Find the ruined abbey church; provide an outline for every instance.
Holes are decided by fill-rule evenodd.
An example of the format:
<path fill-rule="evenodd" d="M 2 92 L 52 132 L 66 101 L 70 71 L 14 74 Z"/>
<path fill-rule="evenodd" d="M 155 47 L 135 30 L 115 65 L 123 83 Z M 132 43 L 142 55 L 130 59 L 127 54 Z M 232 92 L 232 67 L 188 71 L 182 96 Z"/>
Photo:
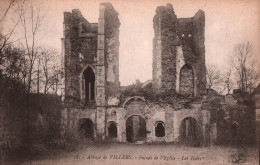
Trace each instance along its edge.
<path fill-rule="evenodd" d="M 129 96 L 123 95 L 125 88 L 120 86 L 119 77 L 119 45 L 120 21 L 118 17 L 118 13 L 110 3 L 101 3 L 99 9 L 99 17 L 97 23 L 91 23 L 87 21 L 77 9 L 64 13 L 64 28 L 62 42 L 63 47 L 62 50 L 63 57 L 62 62 L 64 74 L 62 91 L 64 100 L 63 123 L 64 129 L 73 130 L 83 138 L 87 138 L 95 140 L 110 140 L 118 142 L 169 142 L 192 141 L 200 144 L 209 140 L 209 133 L 208 128 L 210 117 L 210 113 L 206 106 L 204 106 L 206 97 L 206 77 L 204 36 L 205 34 L 205 17 L 204 13 L 201 9 L 192 18 L 177 18 L 177 17 L 171 4 L 157 7 L 153 22 L 154 29 L 153 50 L 153 76 L 152 81 L 142 84 L 140 88 L 153 94 L 155 99 L 151 99 L 143 95 L 138 94 Z"/>

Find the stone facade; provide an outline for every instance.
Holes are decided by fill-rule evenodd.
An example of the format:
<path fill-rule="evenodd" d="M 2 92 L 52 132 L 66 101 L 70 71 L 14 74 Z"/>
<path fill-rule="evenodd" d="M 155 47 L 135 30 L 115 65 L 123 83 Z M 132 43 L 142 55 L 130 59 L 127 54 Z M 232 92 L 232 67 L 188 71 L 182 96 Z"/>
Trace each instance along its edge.
<path fill-rule="evenodd" d="M 202 106 L 204 89 L 206 85 L 205 72 L 205 59 L 204 36 L 205 19 L 204 12 L 200 10 L 191 18 L 177 18 L 171 5 L 161 6 L 156 9 L 156 14 L 154 18 L 154 27 L 155 33 L 153 55 L 153 80 L 143 84 L 141 88 L 156 92 L 155 94 L 170 91 L 175 91 L 189 97 L 184 97 L 178 98 L 174 95 L 167 97 L 173 101 L 170 103 L 163 100 L 157 101 L 152 101 L 143 96 L 133 96 L 122 99 L 122 91 L 120 90 L 119 73 L 119 31 L 120 23 L 118 18 L 118 14 L 110 3 L 100 3 L 98 23 L 89 23 L 82 15 L 79 10 L 64 13 L 64 35 L 62 39 L 63 47 L 63 62 L 64 76 L 63 95 L 65 106 L 63 113 L 63 123 L 64 129 L 78 130 L 83 128 L 83 119 L 90 125 L 86 127 L 85 135 L 96 140 L 109 140 L 121 142 L 136 142 L 140 141 L 149 142 L 175 142 L 189 140 L 196 141 L 196 144 L 202 144 L 208 136 L 206 128 L 210 121 L 210 112 Z"/>
<path fill-rule="evenodd" d="M 104 139 L 105 137 L 105 125 L 104 123 L 107 104 L 109 100 L 117 100 L 119 93 L 119 46 L 119 29 L 120 23 L 118 18 L 118 14 L 114 9 L 112 5 L 108 3 L 100 4 L 100 7 L 98 23 L 90 23 L 84 18 L 79 10 L 73 10 L 72 13 L 68 12 L 64 12 L 64 37 L 62 38 L 63 48 L 63 56 L 64 84 L 63 88 L 64 100 L 68 108 L 78 108 L 85 111 L 91 111 L 94 107 L 96 110 L 92 113 L 96 113 L 94 120 L 96 131 L 95 136 Z M 93 71 L 95 80 L 90 84 L 86 83 L 89 75 L 85 75 L 85 70 L 89 68 Z M 89 100 L 86 99 L 88 94 L 92 95 L 93 100 L 89 99 Z M 87 88 L 93 88 L 92 91 Z M 117 102 L 117 101 L 112 102 L 111 104 Z"/>
<path fill-rule="evenodd" d="M 202 95 L 206 88 L 206 78 L 205 55 L 204 37 L 205 33 L 205 13 L 201 9 L 191 18 L 177 18 L 171 4 L 167 4 L 166 6 L 159 6 L 156 10 L 156 14 L 153 19 L 155 36 L 153 42 L 154 46 L 153 53 L 153 81 L 154 91 L 158 93 L 165 92 L 173 90 L 182 94 L 199 96 Z"/>

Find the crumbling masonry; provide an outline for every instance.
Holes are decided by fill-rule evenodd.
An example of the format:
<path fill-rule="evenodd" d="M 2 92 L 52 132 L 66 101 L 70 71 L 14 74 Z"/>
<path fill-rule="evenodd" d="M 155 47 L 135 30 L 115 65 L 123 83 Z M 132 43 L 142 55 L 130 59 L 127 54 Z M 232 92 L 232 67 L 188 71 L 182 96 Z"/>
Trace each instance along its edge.
<path fill-rule="evenodd" d="M 62 39 L 63 51 L 63 63 L 64 69 L 63 95 L 65 108 L 63 112 L 63 121 L 64 130 L 73 130 L 84 138 L 90 138 L 96 140 L 111 140 L 121 142 L 153 142 L 160 141 L 167 142 L 192 141 L 197 144 L 207 141 L 208 133 L 206 127 L 209 122 L 210 114 L 208 110 L 203 108 L 202 104 L 202 100 L 205 93 L 206 83 L 205 54 L 204 39 L 205 17 L 204 13 L 201 9 L 191 18 L 177 18 L 174 12 L 172 5 L 161 6 L 157 7 L 154 19 L 154 31 L 155 35 L 153 43 L 153 78 L 151 91 L 157 94 L 163 95 L 172 91 L 172 104 L 166 103 L 162 101 L 155 102 L 149 101 L 143 96 L 133 96 L 122 99 L 119 78 L 119 31 L 120 23 L 118 18 L 118 14 L 110 3 L 100 3 L 98 23 L 90 23 L 84 18 L 79 10 L 74 10 L 64 13 L 64 35 Z M 182 95 L 181 99 L 176 96 Z M 149 85 L 145 84 L 144 88 Z"/>
<path fill-rule="evenodd" d="M 153 50 L 153 87 L 155 91 L 159 92 L 169 90 L 174 90 L 183 94 L 197 96 L 202 94 L 206 87 L 206 77 L 205 56 L 204 37 L 205 21 L 205 17 L 204 13 L 201 9 L 196 13 L 194 17 L 190 18 L 177 18 L 171 5 L 167 4 L 166 6 L 161 6 L 156 9 L 156 14 L 154 18 L 154 29 L 155 35 L 153 43 L 154 43 Z"/>

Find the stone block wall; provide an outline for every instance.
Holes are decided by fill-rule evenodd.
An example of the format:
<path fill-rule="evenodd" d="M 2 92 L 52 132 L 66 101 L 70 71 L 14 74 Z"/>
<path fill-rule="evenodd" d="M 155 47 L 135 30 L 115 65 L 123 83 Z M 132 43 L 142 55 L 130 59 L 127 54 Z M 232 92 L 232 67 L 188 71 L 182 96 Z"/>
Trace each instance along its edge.
<path fill-rule="evenodd" d="M 62 39 L 63 58 L 62 59 L 63 69 L 65 74 L 63 92 L 66 99 L 72 99 L 78 101 L 84 97 L 82 91 L 83 81 L 82 74 L 87 67 L 91 67 L 94 71 L 96 75 L 97 91 L 105 91 L 100 87 L 105 87 L 107 91 L 103 96 L 110 97 L 118 97 L 118 92 L 120 84 L 119 81 L 119 29 L 120 23 L 118 18 L 118 14 L 110 3 L 102 3 L 100 6 L 100 14 L 98 23 L 90 23 L 84 18 L 79 10 L 75 9 L 70 12 L 64 12 L 64 35 Z M 106 101 L 97 100 L 103 103 Z"/>
<path fill-rule="evenodd" d="M 82 15 L 79 10 L 74 10 L 64 13 L 64 35 L 62 39 L 63 68 L 64 74 L 64 82 L 63 91 L 66 105 L 64 111 L 62 112 L 64 129 L 68 128 L 72 130 L 78 129 L 79 119 L 88 119 L 92 121 L 94 125 L 94 138 L 102 140 L 109 137 L 108 127 L 109 123 L 114 122 L 117 128 L 117 136 L 113 140 L 121 142 L 126 142 L 126 121 L 132 116 L 140 116 L 143 120 L 139 118 L 133 118 L 133 125 L 137 130 L 134 131 L 136 136 L 139 127 L 134 124 L 145 121 L 146 131 L 146 142 L 153 142 L 160 141 L 171 142 L 179 140 L 180 129 L 182 120 L 186 117 L 192 117 L 196 119 L 203 140 L 205 127 L 208 117 L 207 111 L 202 111 L 199 105 L 194 105 L 191 109 L 177 108 L 171 105 L 167 104 L 148 103 L 143 97 L 134 97 L 126 99 L 125 103 L 121 106 L 119 98 L 120 94 L 119 69 L 119 30 L 120 24 L 117 12 L 110 3 L 100 3 L 98 23 L 89 23 Z M 156 14 L 154 18 L 154 25 L 155 33 L 153 55 L 153 87 L 156 92 L 166 92 L 170 90 L 175 90 L 182 93 L 191 93 L 195 95 L 204 89 L 206 79 L 204 79 L 205 73 L 204 27 L 205 23 L 204 13 L 200 10 L 193 18 L 177 18 L 174 12 L 172 5 L 168 4 L 165 6 L 161 6 L 156 9 Z M 95 104 L 85 104 L 85 85 L 84 72 L 89 66 L 95 74 Z M 161 137 L 156 137 L 155 129 L 158 122 L 161 122 L 165 129 L 165 136 Z M 182 69 L 187 64 L 189 69 Z"/>
<path fill-rule="evenodd" d="M 183 94 L 186 92 L 180 91 L 181 83 L 187 80 L 181 81 L 182 77 L 180 73 L 183 66 L 187 64 L 192 67 L 193 77 L 192 84 L 183 84 L 194 90 L 188 92 L 196 96 L 203 94 L 206 87 L 206 78 L 205 55 L 204 37 L 205 29 L 205 17 L 204 13 L 201 9 L 196 13 L 194 17 L 190 18 L 177 18 L 174 12 L 173 8 L 171 4 L 167 4 L 166 6 L 161 6 L 157 7 L 153 22 L 154 22 L 154 29 L 155 35 L 153 44 L 153 88 L 156 93 L 165 92 L 170 90 L 174 90 Z"/>
<path fill-rule="evenodd" d="M 107 105 L 109 99 L 117 98 L 119 95 L 119 85 L 120 87 L 119 78 L 119 29 L 120 23 L 118 18 L 118 14 L 110 3 L 101 3 L 99 11 L 98 27 L 97 64 L 97 70 L 98 70 L 96 78 L 97 78 L 97 93 L 96 97 L 97 109 L 97 114 L 96 118 L 97 126 L 98 137 L 105 138 L 106 118 L 106 109 Z"/>
<path fill-rule="evenodd" d="M 175 67 L 176 63 L 175 61 L 177 41 L 177 36 L 176 32 L 177 28 L 177 18 L 174 12 L 171 4 L 167 4 L 167 6 L 161 6 L 157 7 L 156 11 L 156 15 L 155 15 L 153 20 L 154 24 L 154 31 L 155 35 L 154 39 L 153 56 L 153 80 L 154 90 L 160 92 L 158 91 L 163 91 L 167 89 L 175 89 L 175 81 L 176 71 Z"/>
<path fill-rule="evenodd" d="M 96 126 L 95 122 L 96 114 L 95 116 L 96 110 L 95 108 L 88 109 L 76 108 L 64 108 L 64 109 L 62 112 L 62 132 L 64 135 L 65 131 L 71 131 L 76 134 L 80 132 L 78 132 L 79 126 L 79 120 L 82 119 L 88 119 L 92 121 L 94 125 L 94 139 L 96 136 Z"/>
<path fill-rule="evenodd" d="M 65 102 L 73 104 L 78 104 L 83 101 L 84 103 L 84 98 L 82 97 L 83 73 L 87 66 L 90 66 L 95 72 L 96 68 L 97 48 L 97 32 L 98 28 L 96 23 L 89 23 L 82 15 L 80 11 L 75 9 L 70 12 L 64 12 L 64 34 L 62 40 L 62 45 L 63 53 L 62 51 L 63 60 L 62 65 L 63 63 L 64 79 L 64 88 L 63 90 Z"/>
<path fill-rule="evenodd" d="M 112 107 L 107 109 L 107 118 L 106 125 L 110 122 L 115 122 L 117 126 L 118 136 L 115 140 L 121 142 L 127 142 L 126 133 L 126 120 L 132 116 L 138 116 L 142 117 L 145 121 L 146 129 L 146 137 L 145 142 L 177 142 L 181 140 L 180 133 L 181 126 L 182 120 L 186 118 L 191 117 L 195 119 L 197 124 L 197 129 L 200 141 L 202 143 L 206 137 L 205 136 L 206 129 L 206 125 L 209 124 L 209 120 L 210 116 L 207 110 L 201 110 L 201 104 L 193 104 L 191 109 L 185 109 L 175 110 L 175 108 L 171 106 L 166 104 L 162 105 L 152 103 L 148 103 L 144 100 L 143 100 L 138 97 L 132 97 L 131 99 L 127 99 L 123 107 Z M 156 123 L 162 122 L 164 126 L 165 130 L 165 136 L 161 137 L 156 137 L 155 131 Z M 106 132 L 107 137 L 109 132 Z M 105 130 L 108 131 L 108 129 Z"/>
<path fill-rule="evenodd" d="M 190 109 L 181 109 L 179 110 L 174 112 L 174 120 L 173 118 L 174 124 L 174 141 L 180 141 L 180 132 L 182 121 L 186 118 L 193 118 L 196 120 L 197 134 L 199 139 L 201 143 L 205 140 L 204 134 L 206 125 L 209 124 L 209 118 L 210 118 L 209 114 L 207 110 L 205 111 L 201 110 L 201 106 L 200 104 L 196 104 Z"/>
<path fill-rule="evenodd" d="M 156 142 L 160 141 L 169 142 L 173 141 L 173 112 L 174 112 L 173 108 L 167 106 L 163 107 L 162 107 L 158 105 L 151 105 L 137 97 L 134 98 L 129 100 L 128 100 L 124 107 L 120 108 L 109 108 L 108 110 L 107 123 L 111 121 L 115 121 L 117 123 L 118 127 L 118 136 L 117 140 L 121 142 L 127 142 L 126 133 L 126 120 L 132 116 L 139 116 L 145 120 L 146 130 L 146 137 L 145 141 L 148 142 Z M 163 137 L 156 137 L 155 134 L 155 128 L 156 122 L 163 122 L 165 126 L 165 136 Z M 116 111 L 116 116 L 113 116 L 113 111 Z"/>
<path fill-rule="evenodd" d="M 136 100 L 133 99 L 129 100 L 125 107 L 113 107 L 107 108 L 106 113 L 106 119 L 103 119 L 105 127 L 104 131 L 107 139 L 119 142 L 127 142 L 126 133 L 126 120 L 132 116 L 139 116 L 144 119 L 146 128 L 146 137 L 144 140 L 147 142 L 177 142 L 181 140 L 180 133 L 181 125 L 184 118 L 190 117 L 195 118 L 197 125 L 199 137 L 202 143 L 205 138 L 205 132 L 206 128 L 205 127 L 209 122 L 209 115 L 207 110 L 201 110 L 200 104 L 194 104 L 191 109 L 185 109 L 175 110 L 173 106 L 167 105 L 160 105 L 152 103 L 148 103 L 144 101 L 137 98 Z M 102 128 L 97 125 L 101 123 L 96 122 L 96 108 L 89 109 L 75 108 L 65 108 L 63 112 L 63 120 L 62 120 L 64 128 L 63 129 L 69 128 L 71 130 L 77 131 L 79 128 L 79 119 L 90 119 L 94 124 L 94 138 L 97 139 L 100 134 L 103 130 L 99 129 Z M 107 136 L 109 135 L 108 126 L 111 121 L 115 123 L 117 127 L 117 137 L 111 139 Z M 161 137 L 157 137 L 155 133 L 155 127 L 158 122 L 163 123 L 165 130 L 165 136 Z"/>
<path fill-rule="evenodd" d="M 105 139 L 106 115 L 107 106 L 113 105 L 114 107 L 118 102 L 120 81 L 119 83 L 119 28 L 120 24 L 117 12 L 110 3 L 101 3 L 100 6 L 98 23 L 90 23 L 84 18 L 79 10 L 75 9 L 70 12 L 64 12 L 64 34 L 62 40 L 62 52 L 63 56 L 62 60 L 64 74 L 63 81 L 64 85 L 62 91 L 66 107 L 69 108 L 83 109 L 90 112 L 92 108 L 96 108 L 95 119 L 91 121 L 95 124 L 96 135 L 97 139 Z M 86 103 L 85 98 L 85 82 L 84 71 L 89 67 L 92 69 L 95 75 L 95 81 L 94 92 L 95 98 L 94 102 Z M 68 119 L 72 115 L 67 115 Z"/>

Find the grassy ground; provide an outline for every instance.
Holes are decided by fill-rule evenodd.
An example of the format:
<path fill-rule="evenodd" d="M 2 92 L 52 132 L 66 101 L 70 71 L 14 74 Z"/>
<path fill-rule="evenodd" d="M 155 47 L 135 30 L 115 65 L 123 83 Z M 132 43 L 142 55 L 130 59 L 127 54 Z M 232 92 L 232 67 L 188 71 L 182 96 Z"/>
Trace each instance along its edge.
<path fill-rule="evenodd" d="M 218 146 L 210 147 L 190 147 L 181 145 L 171 144 L 144 144 L 140 145 L 134 144 L 102 144 L 97 145 L 85 145 L 79 150 L 67 153 L 65 152 L 58 154 L 60 155 L 53 156 L 49 155 L 48 157 L 41 158 L 37 160 L 33 160 L 22 163 L 24 165 L 30 164 L 35 165 L 71 165 L 75 164 L 84 165 L 90 164 L 91 165 L 99 164 L 118 165 L 133 165 L 137 164 L 146 165 L 144 164 L 155 165 L 188 164 L 216 164 L 221 165 L 232 164 L 232 160 L 235 161 L 245 162 L 242 164 L 249 164 L 251 165 L 258 164 L 258 153 L 256 148 L 244 148 L 222 147 Z M 244 154 L 239 156 L 238 154 Z M 17 162 L 13 164 L 17 164 Z"/>

